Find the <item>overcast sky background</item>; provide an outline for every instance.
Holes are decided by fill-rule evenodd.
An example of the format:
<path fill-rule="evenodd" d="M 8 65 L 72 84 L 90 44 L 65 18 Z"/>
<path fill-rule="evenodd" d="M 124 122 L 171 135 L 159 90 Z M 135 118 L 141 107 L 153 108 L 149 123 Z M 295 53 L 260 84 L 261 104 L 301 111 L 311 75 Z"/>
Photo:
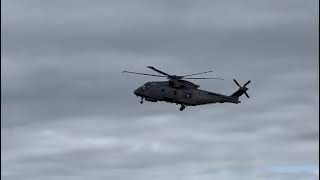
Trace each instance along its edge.
<path fill-rule="evenodd" d="M 316 179 L 319 175 L 319 120 L 319 51 L 319 9 L 318 0 L 222 0 L 218 1 L 208 0 L 132 0 L 128 1 L 110 0 L 106 1 L 62 0 L 6 0 L 1 3 L 1 177 L 6 180 L 86 180 L 91 179 L 180 180 L 210 180 L 214 179 L 229 180 L 285 180 Z M 147 81 L 164 80 L 150 77 L 122 74 L 123 70 L 152 73 L 146 65 L 156 66 L 166 72 L 180 75 L 209 70 L 214 70 L 209 77 L 222 77 L 226 81 L 210 80 L 194 81 L 200 88 L 229 95 L 238 88 L 231 79 L 235 78 L 242 84 L 251 79 L 252 83 L 248 85 L 251 98 L 241 97 L 242 104 L 216 104 L 186 108 L 182 113 L 175 104 L 145 102 L 142 106 L 133 94 L 133 90 Z"/>

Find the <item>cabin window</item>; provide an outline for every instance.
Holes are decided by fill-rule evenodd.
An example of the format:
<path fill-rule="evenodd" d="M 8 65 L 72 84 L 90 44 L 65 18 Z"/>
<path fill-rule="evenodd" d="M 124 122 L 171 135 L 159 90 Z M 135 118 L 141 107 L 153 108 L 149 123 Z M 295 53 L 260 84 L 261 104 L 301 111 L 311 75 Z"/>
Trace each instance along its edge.
<path fill-rule="evenodd" d="M 161 92 L 164 92 L 165 90 L 166 89 L 161 89 Z"/>
<path fill-rule="evenodd" d="M 176 95 L 177 93 L 177 91 L 173 91 L 173 95 Z"/>
<path fill-rule="evenodd" d="M 191 98 L 191 93 L 187 93 L 187 97 L 190 98 Z"/>

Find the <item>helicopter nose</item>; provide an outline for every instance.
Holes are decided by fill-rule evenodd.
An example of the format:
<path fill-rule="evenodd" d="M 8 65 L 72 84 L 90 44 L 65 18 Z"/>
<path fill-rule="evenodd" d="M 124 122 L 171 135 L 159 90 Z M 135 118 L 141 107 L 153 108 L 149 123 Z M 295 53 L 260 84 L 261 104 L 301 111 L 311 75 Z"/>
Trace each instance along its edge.
<path fill-rule="evenodd" d="M 142 96 L 140 97 L 144 96 L 144 88 L 142 87 L 138 87 L 135 91 L 134 89 L 134 94 L 137 96 Z"/>
<path fill-rule="evenodd" d="M 134 89 L 134 94 L 138 96 L 139 96 L 140 92 L 139 94 L 139 89 L 138 87 L 135 91 Z"/>

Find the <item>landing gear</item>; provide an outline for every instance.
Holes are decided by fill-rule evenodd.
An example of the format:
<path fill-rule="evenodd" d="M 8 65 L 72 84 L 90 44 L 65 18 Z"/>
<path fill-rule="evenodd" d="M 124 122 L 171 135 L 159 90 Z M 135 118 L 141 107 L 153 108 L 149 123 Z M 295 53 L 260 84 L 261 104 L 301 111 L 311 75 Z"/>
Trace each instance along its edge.
<path fill-rule="evenodd" d="M 183 111 L 184 110 L 186 106 L 182 104 L 181 103 L 180 111 Z"/>
<path fill-rule="evenodd" d="M 141 104 L 143 104 L 143 97 L 141 97 L 140 105 Z"/>

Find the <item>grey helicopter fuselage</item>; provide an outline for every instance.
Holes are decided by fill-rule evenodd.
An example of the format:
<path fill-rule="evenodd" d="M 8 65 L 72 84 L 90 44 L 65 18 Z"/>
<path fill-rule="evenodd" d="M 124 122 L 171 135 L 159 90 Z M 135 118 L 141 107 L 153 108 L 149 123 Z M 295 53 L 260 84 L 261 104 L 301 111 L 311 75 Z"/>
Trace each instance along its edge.
<path fill-rule="evenodd" d="M 184 110 L 186 106 L 192 106 L 208 104 L 213 103 L 233 103 L 237 104 L 240 103 L 239 98 L 241 96 L 244 94 L 249 98 L 249 96 L 246 91 L 248 90 L 247 85 L 251 82 L 250 80 L 242 86 L 234 79 L 233 80 L 239 88 L 239 89 L 229 96 L 215 93 L 198 89 L 200 86 L 186 80 L 195 79 L 218 79 L 223 80 L 222 78 L 194 77 L 190 77 L 196 75 L 208 73 L 213 71 L 208 71 L 196 73 L 180 76 L 175 75 L 171 75 L 160 70 L 152 66 L 148 66 L 146 67 L 160 74 L 152 74 L 136 72 L 128 71 L 123 71 L 123 73 L 127 73 L 141 75 L 157 77 L 164 77 L 170 80 L 166 81 L 162 81 L 148 82 L 138 88 L 134 92 L 134 94 L 141 97 L 140 103 L 143 104 L 143 99 L 153 102 L 162 101 L 179 104 L 181 105 L 180 112 Z"/>
<path fill-rule="evenodd" d="M 198 89 L 199 86 L 194 84 L 187 81 L 180 80 L 178 81 L 162 81 L 148 82 L 141 86 L 137 88 L 134 92 L 134 94 L 143 98 L 147 101 L 153 102 L 162 101 L 179 104 L 187 106 L 192 106 L 208 104 L 213 103 L 225 103 L 225 102 L 238 104 L 239 102 L 240 104 L 239 97 L 237 94 L 229 96 L 224 95 L 202 90 Z"/>

